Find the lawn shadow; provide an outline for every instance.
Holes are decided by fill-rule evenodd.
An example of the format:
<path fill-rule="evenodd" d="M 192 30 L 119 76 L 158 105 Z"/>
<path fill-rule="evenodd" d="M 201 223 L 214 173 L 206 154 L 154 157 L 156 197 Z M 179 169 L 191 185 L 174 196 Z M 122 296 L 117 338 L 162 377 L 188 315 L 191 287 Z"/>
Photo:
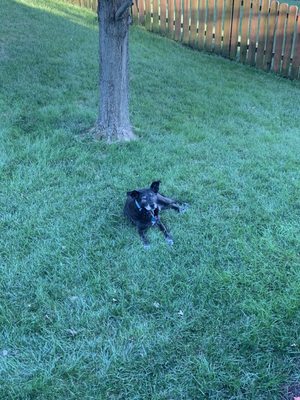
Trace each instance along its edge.
<path fill-rule="evenodd" d="M 56 3 L 46 4 L 48 8 L 41 2 L 36 2 L 36 7 L 31 7 L 14 1 L 7 4 L 8 15 L 14 15 L 14 21 L 4 17 L 0 31 L 3 31 L 1 46 L 1 52 L 6 55 L 0 67 L 3 85 L 2 95 L 3 99 L 4 114 L 14 134 L 49 134 L 54 130 L 61 129 L 74 133 L 81 132 L 93 124 L 96 119 L 98 96 L 98 43 L 96 29 L 97 23 L 92 13 L 87 11 L 82 16 L 82 10 L 71 12 L 71 6 Z M 91 19 L 89 28 L 85 22 L 86 18 Z M 14 116 L 8 111 L 14 108 Z"/>

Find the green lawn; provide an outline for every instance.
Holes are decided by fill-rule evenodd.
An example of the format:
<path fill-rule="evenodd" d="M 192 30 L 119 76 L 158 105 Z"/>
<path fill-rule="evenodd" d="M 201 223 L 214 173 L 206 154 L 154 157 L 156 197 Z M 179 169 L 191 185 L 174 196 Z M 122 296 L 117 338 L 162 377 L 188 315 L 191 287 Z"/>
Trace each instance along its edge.
<path fill-rule="evenodd" d="M 219 58 L 194 51 L 138 28 L 131 29 L 131 119 L 140 140 L 131 143 L 109 145 L 81 137 L 94 124 L 97 115 L 98 87 L 97 25 L 94 13 L 54 0 L 1 0 L 0 51 L 0 398 L 5 400 L 126 399 L 134 400 L 225 399 L 278 399 L 288 386 L 300 381 L 300 340 L 299 329 L 300 307 L 300 159 L 300 84 Z M 149 251 L 144 250 L 134 228 L 123 220 L 122 209 L 126 190 L 148 185 L 153 179 L 161 179 L 163 193 L 190 203 L 190 210 L 184 216 L 166 211 L 163 217 L 171 229 L 175 243 L 173 248 L 168 247 L 159 231 L 153 230 L 149 234 L 152 246 Z"/>
<path fill-rule="evenodd" d="M 279 0 L 279 3 L 286 3 L 290 5 L 294 5 L 298 6 L 299 9 L 300 5 L 300 1 L 298 0 Z"/>

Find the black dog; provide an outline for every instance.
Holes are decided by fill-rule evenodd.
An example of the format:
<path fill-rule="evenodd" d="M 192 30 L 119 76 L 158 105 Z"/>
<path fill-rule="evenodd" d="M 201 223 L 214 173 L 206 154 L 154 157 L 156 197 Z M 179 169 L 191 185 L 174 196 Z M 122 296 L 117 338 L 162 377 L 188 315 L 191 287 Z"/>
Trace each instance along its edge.
<path fill-rule="evenodd" d="M 163 233 L 168 244 L 173 246 L 173 239 L 165 226 L 161 221 L 159 215 L 160 210 L 171 208 L 179 212 L 183 212 L 188 208 L 186 203 L 181 204 L 174 200 L 158 193 L 159 189 L 160 181 L 154 181 L 149 188 L 134 190 L 130 192 L 127 192 L 127 199 L 124 208 L 124 215 L 129 218 L 129 220 L 137 226 L 139 234 L 145 247 L 149 247 L 149 242 L 145 235 L 146 231 L 153 226 L 157 226 Z"/>

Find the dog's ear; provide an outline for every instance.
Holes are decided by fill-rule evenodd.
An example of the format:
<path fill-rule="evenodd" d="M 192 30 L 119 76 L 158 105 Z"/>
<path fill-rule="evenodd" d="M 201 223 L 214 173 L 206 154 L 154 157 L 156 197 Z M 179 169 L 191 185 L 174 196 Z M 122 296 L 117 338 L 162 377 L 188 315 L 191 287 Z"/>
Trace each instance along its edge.
<path fill-rule="evenodd" d="M 150 188 L 154 193 L 158 193 L 159 189 L 159 184 L 160 186 L 161 181 L 155 181 L 151 184 Z"/>
<path fill-rule="evenodd" d="M 133 198 L 134 199 L 138 199 L 140 194 L 140 192 L 136 190 L 132 190 L 134 191 L 127 192 L 127 195 Z"/>

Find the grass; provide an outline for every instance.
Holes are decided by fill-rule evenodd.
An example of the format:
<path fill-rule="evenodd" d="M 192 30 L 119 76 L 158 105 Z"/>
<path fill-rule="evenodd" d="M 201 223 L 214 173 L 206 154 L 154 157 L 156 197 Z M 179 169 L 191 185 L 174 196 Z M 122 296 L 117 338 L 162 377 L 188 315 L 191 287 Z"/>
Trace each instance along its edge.
<path fill-rule="evenodd" d="M 131 28 L 131 119 L 140 140 L 127 144 L 111 145 L 82 139 L 82 133 L 92 126 L 97 116 L 98 81 L 97 24 L 93 13 L 55 0 L 2 0 L 0 32 L 0 138 L 1 142 L 0 165 L 0 399 L 13 399 L 278 399 L 285 388 L 300 381 L 299 297 L 300 142 L 299 82 L 292 82 L 213 56 L 191 50 L 138 28 Z M 171 229 L 175 242 L 173 248 L 167 247 L 159 231 L 150 231 L 151 250 L 144 250 L 134 229 L 122 219 L 122 210 L 125 191 L 149 184 L 154 179 L 162 179 L 162 192 L 190 203 L 190 211 L 183 216 L 167 211 L 163 217 Z"/>
<path fill-rule="evenodd" d="M 298 6 L 298 9 L 300 5 L 299 0 L 279 0 L 279 3 L 286 3 L 290 5 L 293 5 Z"/>

